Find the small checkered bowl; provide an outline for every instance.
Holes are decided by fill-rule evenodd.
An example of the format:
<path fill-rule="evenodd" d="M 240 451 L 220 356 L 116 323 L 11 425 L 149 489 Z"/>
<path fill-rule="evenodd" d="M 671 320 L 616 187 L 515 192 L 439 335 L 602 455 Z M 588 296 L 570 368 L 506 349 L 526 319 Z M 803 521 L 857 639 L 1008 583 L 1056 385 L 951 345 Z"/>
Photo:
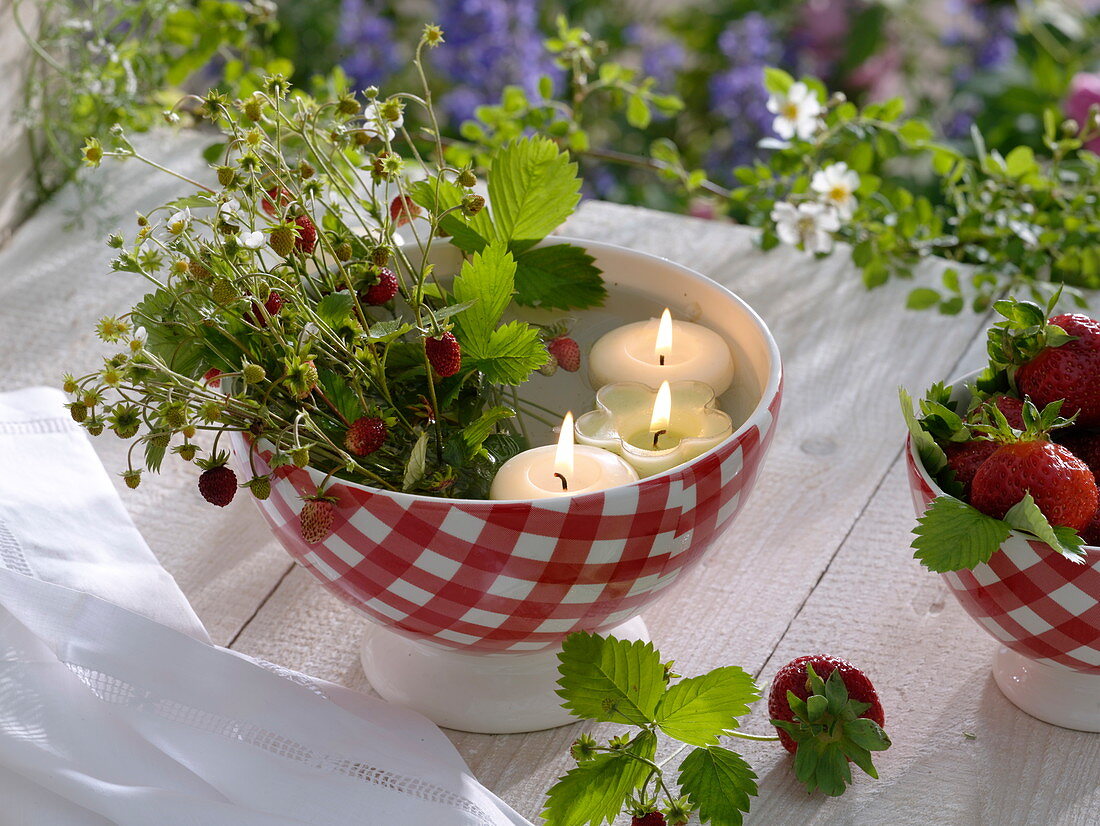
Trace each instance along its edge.
<path fill-rule="evenodd" d="M 994 676 L 1001 690 L 1020 708 L 1045 721 L 1085 731 L 1100 731 L 1100 548 L 1088 547 L 1085 564 L 1075 563 L 1025 534 L 1014 531 L 990 560 L 971 569 L 941 574 L 949 589 L 971 617 L 1001 644 L 995 659 Z M 944 494 L 924 466 L 910 438 L 906 447 L 908 477 L 915 511 L 922 516 L 931 501 Z M 965 404 L 965 385 L 976 378 L 977 371 L 954 381 L 957 397 Z"/>
<path fill-rule="evenodd" d="M 325 475 L 309 468 L 274 476 L 270 498 L 257 504 L 285 549 L 331 592 L 398 636 L 458 654 L 501 655 L 546 654 L 552 659 L 564 637 L 575 631 L 610 632 L 628 623 L 699 561 L 744 505 L 771 440 L 781 398 L 781 367 L 778 349 L 766 325 L 745 302 L 717 283 L 687 268 L 661 258 L 602 243 L 554 237 L 584 247 L 601 268 L 612 300 L 645 301 L 647 307 L 669 306 L 674 313 L 715 330 L 728 340 L 739 371 L 740 424 L 728 439 L 684 465 L 628 485 L 571 497 L 511 501 L 455 500 L 387 491 L 338 480 L 326 491 L 337 499 L 337 514 L 331 535 L 314 545 L 302 540 L 298 515 L 305 496 L 312 495 Z M 427 708 L 435 721 L 467 730 L 527 730 L 495 728 Z M 259 447 L 256 472 L 266 473 L 270 450 Z M 582 348 L 604 328 L 578 333 Z M 547 691 L 557 715 L 562 713 L 550 679 Z M 580 374 L 559 375 L 553 380 L 580 384 Z M 423 674 L 423 682 L 440 683 L 438 669 Z M 239 457 L 247 456 L 247 447 L 239 436 L 234 446 Z M 367 673 L 384 697 L 402 692 L 385 690 Z M 595 392 L 581 387 L 590 404 Z M 624 635 L 644 636 L 636 627 Z"/>

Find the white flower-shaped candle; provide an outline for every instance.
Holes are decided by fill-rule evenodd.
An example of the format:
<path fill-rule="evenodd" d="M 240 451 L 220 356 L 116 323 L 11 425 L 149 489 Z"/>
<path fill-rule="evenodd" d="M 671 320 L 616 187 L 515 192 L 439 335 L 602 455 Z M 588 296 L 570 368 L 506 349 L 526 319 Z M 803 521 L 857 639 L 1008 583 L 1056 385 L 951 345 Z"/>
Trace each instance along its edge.
<path fill-rule="evenodd" d="M 503 464 L 492 481 L 490 499 L 537 499 L 584 494 L 637 481 L 639 477 L 635 469 L 616 453 L 594 446 L 574 444 L 574 428 L 572 412 L 565 415 L 557 445 L 540 446 L 523 452 L 513 457 Z"/>
<path fill-rule="evenodd" d="M 621 382 L 605 385 L 597 392 L 597 409 L 581 416 L 576 423 L 577 440 L 582 444 L 603 448 L 621 455 L 643 479 L 690 461 L 728 438 L 733 430 L 731 418 L 716 407 L 715 393 L 709 385 L 696 381 L 662 382 L 658 391 L 637 382 Z"/>
<path fill-rule="evenodd" d="M 700 325 L 672 319 L 670 311 L 666 307 L 661 318 L 627 324 L 604 335 L 593 346 L 588 359 L 590 383 L 597 389 L 614 382 L 638 382 L 656 390 L 663 381 L 700 381 L 711 387 L 716 395 L 721 395 L 732 383 L 734 372 L 733 358 L 726 340 L 713 331 Z"/>

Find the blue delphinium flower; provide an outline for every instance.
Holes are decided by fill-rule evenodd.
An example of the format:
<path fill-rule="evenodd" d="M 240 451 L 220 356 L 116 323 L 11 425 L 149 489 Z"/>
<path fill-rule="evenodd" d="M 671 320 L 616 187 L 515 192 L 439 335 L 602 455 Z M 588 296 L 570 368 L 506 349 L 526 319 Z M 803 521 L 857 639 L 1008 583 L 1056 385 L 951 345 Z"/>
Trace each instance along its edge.
<path fill-rule="evenodd" d="M 536 94 L 539 76 L 555 73 L 552 61 L 542 44 L 543 36 L 539 28 L 539 13 L 537 0 L 436 0 L 436 19 L 445 32 L 446 44 L 431 55 L 435 65 L 453 86 L 443 97 L 442 104 L 447 115 L 455 124 L 471 117 L 478 105 L 498 102 L 505 86 L 514 85 L 521 87 L 530 95 Z"/>
<path fill-rule="evenodd" d="M 722 178 L 728 180 L 730 167 L 752 160 L 756 153 L 756 144 L 761 138 L 772 135 L 773 116 L 766 108 L 768 96 L 763 83 L 765 66 L 776 64 L 782 49 L 776 39 L 773 27 L 761 14 L 754 12 L 730 24 L 719 37 L 718 48 L 729 61 L 729 68 L 712 75 L 709 84 L 711 112 L 727 124 L 729 133 L 712 152 L 707 164 Z"/>
<path fill-rule="evenodd" d="M 955 50 L 957 57 L 952 70 L 952 80 L 960 86 L 966 83 L 979 71 L 999 68 L 1010 62 L 1016 53 L 1017 9 L 1013 6 L 993 6 L 962 0 L 951 0 L 947 7 L 951 21 L 941 37 L 944 45 Z M 943 125 L 944 133 L 950 138 L 966 138 L 980 106 L 980 101 L 971 94 L 963 94 L 952 101 L 952 110 Z"/>
<path fill-rule="evenodd" d="M 626 43 L 640 48 L 643 74 L 657 79 L 659 87 L 669 89 L 674 86 L 677 74 L 686 64 L 687 52 L 682 42 L 672 34 L 652 25 L 634 23 L 627 26 L 623 33 Z"/>
<path fill-rule="evenodd" d="M 402 57 L 398 50 L 393 21 L 380 13 L 379 7 L 385 4 L 366 0 L 341 0 L 338 41 L 347 54 L 341 63 L 343 69 L 357 86 L 381 85 L 395 72 L 402 62 Z"/>

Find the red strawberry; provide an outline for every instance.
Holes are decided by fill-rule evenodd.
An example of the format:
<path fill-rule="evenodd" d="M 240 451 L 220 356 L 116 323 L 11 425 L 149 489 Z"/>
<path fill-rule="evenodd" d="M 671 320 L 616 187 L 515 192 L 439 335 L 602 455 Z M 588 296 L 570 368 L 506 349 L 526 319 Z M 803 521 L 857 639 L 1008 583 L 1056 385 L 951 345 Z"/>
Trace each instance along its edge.
<path fill-rule="evenodd" d="M 233 471 L 223 464 L 207 467 L 200 476 L 198 482 L 199 490 L 204 499 L 210 503 L 223 508 L 232 501 L 237 489 L 237 480 Z"/>
<path fill-rule="evenodd" d="M 352 453 L 359 456 L 365 456 L 375 452 L 381 447 L 387 436 L 387 428 L 382 418 L 373 417 L 361 417 L 355 420 L 347 431 L 344 442 L 348 450 Z"/>
<path fill-rule="evenodd" d="M 979 468 L 998 449 L 998 443 L 988 440 L 972 439 L 964 442 L 948 442 L 944 448 L 950 468 L 954 471 L 956 480 L 963 486 L 964 497 L 968 497 L 973 479 Z"/>
<path fill-rule="evenodd" d="M 769 697 L 769 712 L 782 744 L 790 753 L 797 753 L 796 762 L 798 776 L 811 792 L 818 789 L 831 796 L 840 795 L 851 779 L 848 761 L 853 762 L 871 776 L 877 777 L 870 752 L 884 750 L 890 746 L 890 740 L 882 729 L 884 713 L 876 691 L 864 673 L 847 661 L 827 655 L 810 655 L 797 658 L 781 668 L 774 677 Z"/>
<path fill-rule="evenodd" d="M 578 344 L 573 338 L 566 336 L 559 336 L 549 341 L 546 346 L 547 350 L 557 361 L 558 366 L 568 372 L 576 372 L 580 366 L 580 350 Z"/>
<path fill-rule="evenodd" d="M 461 350 L 458 342 L 454 335 L 448 331 L 437 338 L 429 337 L 425 339 L 425 348 L 429 362 L 436 373 L 442 377 L 448 377 L 457 373 L 461 365 Z"/>
<path fill-rule="evenodd" d="M 312 253 L 315 247 L 317 236 L 316 226 L 308 216 L 302 215 L 295 218 L 294 222 L 298 227 L 298 236 L 294 241 L 295 248 L 304 254 L 308 255 Z"/>
<path fill-rule="evenodd" d="M 1022 414 L 1023 402 L 1015 397 L 1003 395 L 998 395 L 989 398 L 988 401 L 994 402 L 998 408 L 1005 417 L 1011 427 L 1018 430 L 1024 429 L 1023 417 Z"/>
<path fill-rule="evenodd" d="M 392 200 L 390 207 L 390 211 L 391 219 L 395 222 L 395 226 L 399 227 L 418 217 L 422 214 L 421 208 L 410 197 L 399 195 Z"/>
<path fill-rule="evenodd" d="M 394 298 L 398 291 L 398 282 L 396 276 L 392 270 L 386 267 L 379 267 L 377 274 L 377 282 L 359 294 L 362 302 L 371 305 L 382 305 Z"/>
<path fill-rule="evenodd" d="M 1088 525 L 1096 512 L 1100 499 L 1095 479 L 1087 465 L 1068 450 L 1043 438 L 1032 438 L 1003 444 L 980 466 L 972 481 L 970 503 L 982 512 L 1001 520 L 1028 492 L 1051 525 L 1069 527 L 1080 532 Z"/>
<path fill-rule="evenodd" d="M 314 544 L 323 540 L 329 536 L 335 516 L 335 508 L 333 502 L 323 499 L 305 501 L 299 516 L 301 537 L 309 544 Z"/>
<path fill-rule="evenodd" d="M 1100 490 L 1100 432 L 1073 432 L 1062 438 L 1061 444 L 1089 467 Z M 1097 510 L 1090 523 L 1081 533 L 1087 544 L 1100 547 L 1100 505 Z"/>
<path fill-rule="evenodd" d="M 631 826 L 666 826 L 666 821 L 664 815 L 660 812 L 656 811 L 653 811 L 641 816 L 636 815 L 632 817 Z"/>
<path fill-rule="evenodd" d="M 206 384 L 210 387 L 216 389 L 220 388 L 220 380 L 221 372 L 215 368 L 211 368 L 204 374 L 203 378 Z"/>
<path fill-rule="evenodd" d="M 1100 349 L 1100 322 L 1080 314 L 1066 314 L 1050 318 L 1050 323 L 1059 326 L 1075 339 L 1055 347 L 1048 347 L 1020 367 L 1016 375 L 1016 382 L 1021 394 L 1029 395 L 1040 409 L 1053 401 L 1066 400 L 1061 413 L 1068 417 L 1078 413 L 1077 424 L 1087 427 L 1100 426 Z"/>
<path fill-rule="evenodd" d="M 280 294 L 276 291 L 272 290 L 265 301 L 263 307 L 266 311 L 267 315 L 261 310 L 260 306 L 257 302 L 253 301 L 248 320 L 261 327 L 266 327 L 268 323 L 268 316 L 273 316 L 279 313 L 284 303 Z"/>
<path fill-rule="evenodd" d="M 285 207 L 292 202 L 292 198 L 291 193 L 283 187 L 279 186 L 275 186 L 266 190 L 266 197 L 262 199 L 261 204 L 262 209 L 269 215 L 274 216 L 278 210 L 273 202 L 277 202 L 279 207 Z"/>

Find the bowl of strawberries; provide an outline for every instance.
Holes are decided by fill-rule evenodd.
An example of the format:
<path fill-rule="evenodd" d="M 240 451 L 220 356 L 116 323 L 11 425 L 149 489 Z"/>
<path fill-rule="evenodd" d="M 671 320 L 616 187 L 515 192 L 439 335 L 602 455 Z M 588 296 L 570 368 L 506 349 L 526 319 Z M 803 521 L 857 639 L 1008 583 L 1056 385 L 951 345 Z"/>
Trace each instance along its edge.
<path fill-rule="evenodd" d="M 933 385 L 916 407 L 903 389 L 902 406 L 910 430 L 906 454 L 910 487 L 919 519 L 914 542 L 915 556 L 929 570 L 940 573 L 964 609 L 1000 643 L 992 672 L 999 689 L 1018 707 L 1041 720 L 1077 730 L 1100 731 L 1100 455 L 1100 321 L 1078 314 L 1051 315 L 1053 308 L 1010 299 L 995 305 L 1004 319 L 989 329 L 989 366 L 948 385 Z"/>

